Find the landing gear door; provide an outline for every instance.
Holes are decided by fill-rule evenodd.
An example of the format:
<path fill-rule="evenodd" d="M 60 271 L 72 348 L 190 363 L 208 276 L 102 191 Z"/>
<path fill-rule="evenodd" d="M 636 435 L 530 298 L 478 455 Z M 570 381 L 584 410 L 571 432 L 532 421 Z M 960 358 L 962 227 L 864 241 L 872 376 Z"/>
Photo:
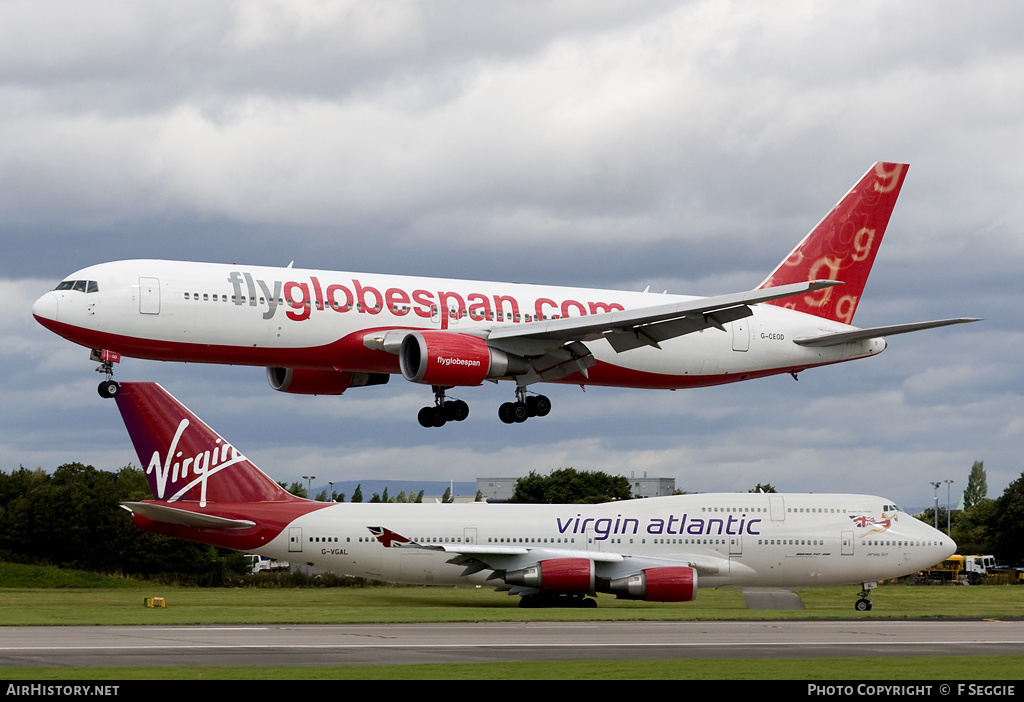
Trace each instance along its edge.
<path fill-rule="evenodd" d="M 145 277 L 139 277 L 139 310 L 141 314 L 156 315 L 160 314 L 160 292 L 159 281 L 157 278 Z"/>

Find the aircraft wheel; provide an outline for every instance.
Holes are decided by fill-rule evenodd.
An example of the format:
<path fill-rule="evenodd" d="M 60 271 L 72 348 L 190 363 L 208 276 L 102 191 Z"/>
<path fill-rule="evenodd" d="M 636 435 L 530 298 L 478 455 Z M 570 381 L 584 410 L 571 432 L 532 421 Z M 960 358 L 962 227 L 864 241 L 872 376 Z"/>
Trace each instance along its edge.
<path fill-rule="evenodd" d="M 856 601 L 855 606 L 856 611 L 870 611 L 872 607 L 871 601 L 863 598 Z"/>
<path fill-rule="evenodd" d="M 516 421 L 514 415 L 514 403 L 507 402 L 500 405 L 498 411 L 498 416 L 503 423 L 510 424 L 514 423 Z"/>
<path fill-rule="evenodd" d="M 107 380 L 100 383 L 98 387 L 98 392 L 101 397 L 106 398 L 115 398 L 119 393 L 120 387 L 118 382 L 111 380 Z"/>
<path fill-rule="evenodd" d="M 535 398 L 534 409 L 537 417 L 544 417 L 551 411 L 551 402 L 546 396 L 540 395 Z"/>
<path fill-rule="evenodd" d="M 530 415 L 527 405 L 523 402 L 512 403 L 512 415 L 515 423 L 521 423 L 526 421 Z"/>
<path fill-rule="evenodd" d="M 420 425 L 424 427 L 433 427 L 433 413 L 431 407 L 423 407 L 418 411 L 417 419 Z"/>
<path fill-rule="evenodd" d="M 443 407 L 435 407 L 431 408 L 433 419 L 432 427 L 443 427 L 447 421 L 446 414 Z"/>
<path fill-rule="evenodd" d="M 444 412 L 440 408 L 429 406 L 425 406 L 418 412 L 417 419 L 421 426 L 426 427 L 439 427 L 444 425 L 446 421 Z"/>
<path fill-rule="evenodd" d="M 469 411 L 469 407 L 467 403 L 461 400 L 444 402 L 444 414 L 446 419 L 453 421 L 463 421 L 468 417 Z"/>

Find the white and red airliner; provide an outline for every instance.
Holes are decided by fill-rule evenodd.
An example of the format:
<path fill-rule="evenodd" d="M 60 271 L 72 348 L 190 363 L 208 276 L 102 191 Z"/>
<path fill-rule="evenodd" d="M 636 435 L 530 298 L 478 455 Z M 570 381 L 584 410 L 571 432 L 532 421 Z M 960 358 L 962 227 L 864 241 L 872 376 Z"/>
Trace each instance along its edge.
<path fill-rule="evenodd" d="M 940 562 L 956 551 L 955 542 L 882 497 L 854 494 L 699 494 L 621 501 L 592 505 L 328 503 L 293 497 L 156 383 L 123 383 L 116 401 L 156 500 L 124 503 L 139 528 L 171 536 L 309 565 L 336 573 L 403 583 L 491 585 L 521 597 L 520 606 L 595 606 L 597 593 L 645 601 L 683 602 L 695 599 L 698 587 L 779 588 L 863 584 L 855 606 L 860 612 L 872 608 L 867 594 L 877 581 L 911 574 Z"/>
<path fill-rule="evenodd" d="M 852 327 L 855 311 L 909 166 L 877 162 L 759 286 L 746 292 L 709 297 L 254 266 L 150 260 L 119 261 L 91 266 L 74 273 L 35 302 L 32 314 L 48 329 L 91 350 L 106 378 L 99 388 L 104 397 L 117 395 L 112 366 L 122 356 L 168 361 L 265 366 L 270 386 L 285 393 L 342 394 L 347 388 L 385 383 L 394 373 L 433 388 L 435 402 L 418 413 L 423 427 L 467 418 L 469 407 L 463 400 L 446 400 L 446 390 L 500 380 L 514 381 L 516 400 L 501 404 L 498 417 L 509 424 L 549 413 L 550 400 L 527 389 L 539 382 L 642 388 L 676 389 L 717 385 L 805 369 L 875 355 L 885 349 L 885 336 L 975 320 L 962 318 L 869 328 Z"/>

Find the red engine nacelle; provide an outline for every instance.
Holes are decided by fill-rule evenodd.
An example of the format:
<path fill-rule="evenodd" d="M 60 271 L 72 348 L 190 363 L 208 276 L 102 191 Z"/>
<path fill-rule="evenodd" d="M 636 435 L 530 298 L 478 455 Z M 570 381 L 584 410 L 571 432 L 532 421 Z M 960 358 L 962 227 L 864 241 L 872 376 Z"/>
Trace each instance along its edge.
<path fill-rule="evenodd" d="M 276 367 L 267 367 L 268 382 L 274 390 L 295 394 L 318 395 L 341 395 L 350 387 L 357 387 L 387 383 L 390 376 L 386 374 L 368 373 L 354 373 L 346 371 L 311 369 L 299 369 Z"/>
<path fill-rule="evenodd" d="M 664 602 L 683 602 L 695 600 L 697 591 L 697 573 L 693 568 L 682 566 L 667 566 L 645 569 L 641 572 L 609 581 L 609 591 L 625 598 Z"/>
<path fill-rule="evenodd" d="M 594 562 L 586 558 L 561 558 L 541 561 L 535 565 L 520 570 L 507 572 L 504 579 L 507 584 L 527 586 L 554 593 L 583 593 L 588 594 L 594 592 Z"/>
<path fill-rule="evenodd" d="M 400 367 L 404 377 L 409 381 L 440 386 L 466 386 L 479 385 L 484 379 L 524 374 L 531 369 L 525 359 L 488 346 L 487 342 L 481 338 L 461 333 L 441 331 L 416 331 L 408 334 L 403 338 L 399 353 Z"/>

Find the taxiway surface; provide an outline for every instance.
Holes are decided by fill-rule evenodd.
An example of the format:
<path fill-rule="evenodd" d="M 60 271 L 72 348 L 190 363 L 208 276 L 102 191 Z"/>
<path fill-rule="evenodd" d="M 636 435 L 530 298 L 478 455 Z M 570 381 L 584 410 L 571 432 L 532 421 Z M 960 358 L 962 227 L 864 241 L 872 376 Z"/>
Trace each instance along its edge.
<path fill-rule="evenodd" d="M 170 665 L 266 666 L 497 662 L 562 659 L 585 660 L 648 660 L 686 658 L 857 657 L 876 656 L 898 657 L 936 655 L 1024 655 L 1024 621 L 927 621 L 843 620 L 839 621 L 703 622 L 550 622 L 471 624 L 383 624 L 347 625 L 0 627 L 0 666 L 137 666 Z"/>

